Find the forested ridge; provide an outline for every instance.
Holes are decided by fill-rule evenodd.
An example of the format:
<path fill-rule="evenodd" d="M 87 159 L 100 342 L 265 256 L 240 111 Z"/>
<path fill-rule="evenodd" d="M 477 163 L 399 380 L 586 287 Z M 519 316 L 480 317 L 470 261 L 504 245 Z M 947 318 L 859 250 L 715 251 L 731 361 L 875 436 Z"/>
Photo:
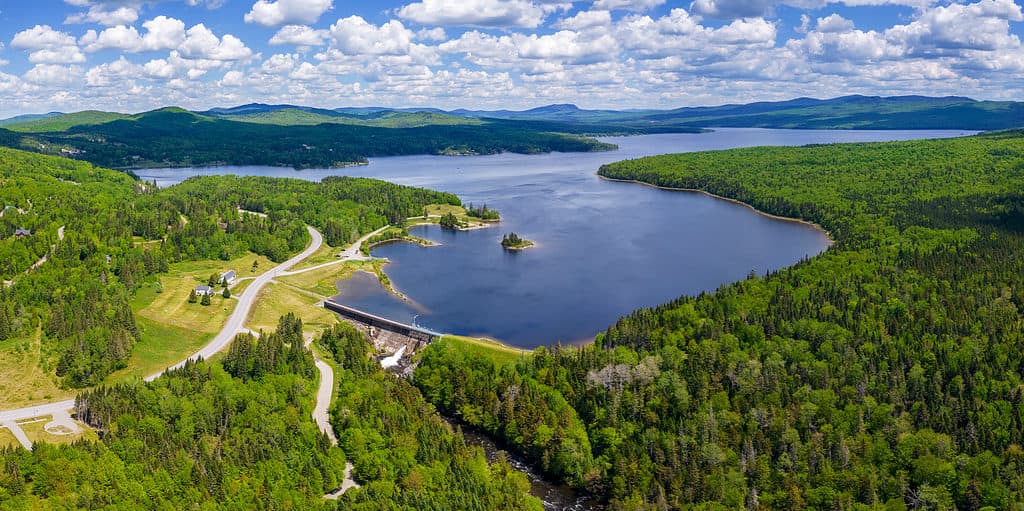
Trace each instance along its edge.
<path fill-rule="evenodd" d="M 1010 132 L 957 139 L 779 148 L 756 148 L 652 157 L 604 166 L 599 175 L 675 188 L 699 189 L 745 202 L 768 213 L 814 221 L 830 231 L 836 242 L 826 253 L 765 277 L 751 279 L 625 316 L 588 346 L 542 348 L 518 363 L 500 365 L 479 354 L 460 352 L 441 342 L 427 349 L 415 374 L 415 384 L 441 409 L 498 437 L 553 476 L 600 496 L 614 509 L 1020 509 L 1024 502 L 1024 363 L 1021 309 L 1024 291 L 1024 132 Z"/>
<path fill-rule="evenodd" d="M 67 387 L 93 386 L 116 369 L 123 368 L 139 335 L 129 301 L 144 280 L 166 271 L 172 262 L 212 259 L 226 261 L 251 251 L 280 262 L 309 244 L 308 224 L 320 229 L 329 245 L 346 245 L 363 234 L 421 212 L 426 204 L 460 204 L 457 196 L 361 178 L 329 177 L 318 183 L 289 179 L 223 176 L 196 178 L 166 189 L 156 189 L 125 174 L 76 161 L 0 148 L 0 235 L 0 342 L 32 336 L 41 327 L 44 348 L 52 360 L 44 370 L 55 370 Z M 17 228 L 31 230 L 30 236 L 15 236 Z M 64 227 L 65 239 L 58 241 L 58 228 Z M 263 213 L 266 217 L 247 213 L 238 209 Z"/>
<path fill-rule="evenodd" d="M 489 154 L 511 152 L 528 154 L 554 151 L 581 152 L 614 149 L 613 145 L 579 135 L 592 132 L 601 128 L 548 122 L 493 120 L 483 124 L 429 125 L 406 128 L 387 128 L 340 124 L 296 125 L 259 124 L 209 117 L 177 108 L 166 108 L 97 124 L 83 123 L 56 132 L 46 131 L 23 133 L 0 129 L 0 145 L 26 150 L 67 156 L 112 168 L 174 167 L 212 165 L 267 165 L 300 168 L 333 167 L 366 161 L 368 157 L 421 154 Z M 640 133 L 636 128 L 616 128 L 615 132 Z"/>
<path fill-rule="evenodd" d="M 205 509 L 242 510 L 391 509 L 540 510 L 540 502 L 528 495 L 529 482 L 506 463 L 488 464 L 480 448 L 468 448 L 460 434 L 451 431 L 411 385 L 385 374 L 369 356 L 367 339 L 346 323 L 328 331 L 317 342 L 337 356 L 340 390 L 333 426 L 342 446 L 334 448 L 310 417 L 316 385 L 313 355 L 303 344 L 301 320 L 286 314 L 275 331 L 260 336 L 238 335 L 221 362 L 192 362 L 151 382 L 124 384 L 87 391 L 76 399 L 76 415 L 100 431 L 100 441 L 55 446 L 37 442 L 33 451 L 11 448 L 0 449 L 0 510 L 91 509 Z M 342 484 L 346 461 L 352 462 L 362 487 L 348 490 L 337 503 L 322 497 Z"/>

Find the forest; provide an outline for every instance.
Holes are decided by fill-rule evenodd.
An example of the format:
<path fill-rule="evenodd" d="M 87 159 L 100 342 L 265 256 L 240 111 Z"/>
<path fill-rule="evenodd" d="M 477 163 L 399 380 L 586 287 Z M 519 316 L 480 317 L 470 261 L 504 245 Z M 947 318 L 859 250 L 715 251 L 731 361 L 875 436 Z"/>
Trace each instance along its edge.
<path fill-rule="evenodd" d="M 650 157 L 601 167 L 600 176 L 675 188 L 696 189 L 739 200 L 766 212 L 815 222 L 830 232 L 836 243 L 825 253 L 769 275 L 750 279 L 623 317 L 587 347 L 544 347 L 519 362 L 497 363 L 483 355 L 436 343 L 426 350 L 415 373 L 415 384 L 438 408 L 494 436 L 535 463 L 550 476 L 599 496 L 612 509 L 891 509 L 972 510 L 1020 509 L 1024 498 L 1024 366 L 1021 310 L 1024 294 L 1024 132 L 1016 131 L 954 139 L 784 148 L 755 148 Z"/>
<path fill-rule="evenodd" d="M 482 124 L 444 124 L 402 128 L 390 128 L 328 123 L 316 125 L 285 125 L 252 123 L 205 116 L 177 108 L 167 108 L 96 124 L 89 123 L 72 126 L 65 130 L 22 133 L 0 128 L 0 145 L 25 150 L 72 157 L 110 168 L 178 167 L 212 165 L 264 165 L 303 168 L 326 168 L 366 162 L 368 157 L 423 154 L 490 154 L 509 152 L 529 154 L 554 151 L 581 152 L 615 149 L 614 145 L 583 136 L 578 133 L 602 132 L 600 127 L 579 126 L 543 121 L 492 120 Z M 636 128 L 630 128 L 627 133 L 640 133 Z"/>
<path fill-rule="evenodd" d="M 310 417 L 317 385 L 313 355 L 303 344 L 301 320 L 286 314 L 275 331 L 258 336 L 238 335 L 221 361 L 191 363 L 152 382 L 99 387 L 76 398 L 76 416 L 98 430 L 102 439 L 57 446 L 40 443 L 32 451 L 10 448 L 0 449 L 0 510 L 97 509 L 211 509 L 238 510 L 393 509 L 541 510 L 540 501 L 528 495 L 529 481 L 505 463 L 488 464 L 481 449 L 468 447 L 459 433 L 448 427 L 410 384 L 385 374 L 370 357 L 367 338 L 344 323 L 324 333 L 316 342 L 335 357 L 339 389 L 333 424 L 342 446 L 335 448 Z M 322 496 L 340 486 L 347 461 L 355 465 L 354 477 L 363 486 L 348 490 L 339 501 L 325 500 Z"/>
<path fill-rule="evenodd" d="M 53 354 L 53 368 L 65 386 L 79 388 L 97 384 L 109 373 L 124 367 L 139 336 L 129 301 L 144 280 L 168 270 L 168 263 L 199 260 L 229 260 L 250 251 L 280 262 L 309 244 L 308 224 L 320 229 L 329 245 L 342 246 L 373 230 L 421 213 L 426 204 L 460 204 L 457 196 L 361 178 L 329 177 L 318 183 L 299 180 L 224 176 L 195 178 L 168 189 L 158 189 L 120 172 L 99 168 L 83 162 L 0 148 L 0 238 L 0 342 L 41 334 L 46 351 Z M 16 229 L 31 230 L 31 236 L 15 236 Z M 61 227 L 65 239 L 57 239 Z"/>

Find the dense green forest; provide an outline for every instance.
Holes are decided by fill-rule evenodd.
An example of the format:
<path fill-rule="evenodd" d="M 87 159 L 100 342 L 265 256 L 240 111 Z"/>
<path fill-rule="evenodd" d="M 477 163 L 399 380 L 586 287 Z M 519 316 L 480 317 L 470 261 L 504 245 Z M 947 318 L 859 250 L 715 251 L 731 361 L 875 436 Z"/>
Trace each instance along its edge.
<path fill-rule="evenodd" d="M 9 448 L 0 451 L 0 510 L 81 509 L 222 509 L 226 510 L 389 509 L 540 510 L 540 502 L 528 495 L 529 481 L 506 463 L 488 465 L 481 450 L 467 447 L 460 434 L 452 432 L 410 384 L 385 375 L 369 355 L 367 338 L 347 325 L 339 325 L 317 341 L 331 351 L 339 362 L 339 399 L 333 419 L 342 448 L 335 447 L 310 418 L 316 386 L 313 356 L 303 345 L 301 321 L 285 315 L 275 331 L 256 338 L 248 334 L 237 336 L 222 362 L 193 362 L 152 382 L 102 387 L 84 393 L 76 399 L 76 416 L 99 430 L 101 441 L 59 446 L 37 443 L 33 451 Z M 355 465 L 355 477 L 363 486 L 347 491 L 337 503 L 322 496 L 340 486 L 347 459 Z"/>
<path fill-rule="evenodd" d="M 479 124 L 434 124 L 405 128 L 378 127 L 328 123 L 316 125 L 286 125 L 243 122 L 206 116 L 176 108 L 167 108 L 97 124 L 91 122 L 72 126 L 64 130 L 23 133 L 0 129 L 0 145 L 26 150 L 67 156 L 112 168 L 169 167 L 203 165 L 268 165 L 300 168 L 337 166 L 366 161 L 367 157 L 421 154 L 490 154 L 502 152 L 535 153 L 555 151 L 580 152 L 613 149 L 613 145 L 578 135 L 600 129 L 551 122 L 494 120 Z M 32 122 L 55 124 L 57 117 Z M 628 128 L 626 132 L 637 133 L 638 129 Z"/>
<path fill-rule="evenodd" d="M 831 232 L 836 244 L 824 254 L 783 270 L 625 316 L 589 346 L 541 348 L 522 362 L 499 365 L 479 354 L 460 352 L 442 343 L 428 347 L 415 373 L 415 383 L 437 407 L 498 437 L 553 476 L 604 498 L 612 509 L 1021 509 L 1024 502 L 1024 321 L 1024 131 L 956 139 L 789 148 L 757 148 L 653 157 L 604 166 L 600 175 L 670 187 L 699 189 L 743 201 L 767 212 L 816 222 Z"/>
<path fill-rule="evenodd" d="M 454 195 L 395 185 L 371 179 L 331 177 L 318 184 L 301 180 L 227 176 L 196 178 L 160 191 L 123 173 L 95 167 L 87 163 L 0 148 L 0 254 L 0 342 L 32 336 L 41 327 L 44 347 L 53 357 L 52 368 L 68 387 L 82 387 L 97 384 L 108 374 L 124 366 L 139 335 L 129 301 L 144 280 L 167 270 L 169 262 L 209 259 L 229 260 L 251 251 L 280 262 L 309 244 L 308 224 L 320 229 L 329 245 L 343 245 L 368 232 L 421 213 L 425 204 L 460 204 Z M 29 229 L 31 236 L 15 236 L 16 229 Z M 58 230 L 63 227 L 64 240 L 58 240 Z M 239 208 L 267 216 L 241 212 Z"/>

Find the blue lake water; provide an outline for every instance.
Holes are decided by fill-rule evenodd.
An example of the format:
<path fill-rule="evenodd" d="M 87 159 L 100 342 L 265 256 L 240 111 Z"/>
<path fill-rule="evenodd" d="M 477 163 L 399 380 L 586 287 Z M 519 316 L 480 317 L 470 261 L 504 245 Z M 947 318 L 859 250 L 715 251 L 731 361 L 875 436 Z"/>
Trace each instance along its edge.
<path fill-rule="evenodd" d="M 403 322 L 411 322 L 439 332 L 490 337 L 521 347 L 587 341 L 621 316 L 641 307 L 658 305 L 683 295 L 693 295 L 744 278 L 751 270 L 761 275 L 827 249 L 827 235 L 811 226 L 769 218 L 740 205 L 696 193 L 666 191 L 640 185 L 601 180 L 594 174 L 601 164 L 656 154 L 766 145 L 794 145 L 949 137 L 971 134 L 964 131 L 861 131 L 721 129 L 705 134 L 669 134 L 604 139 L 619 145 L 619 150 L 599 153 L 506 154 L 468 157 L 420 156 L 380 158 L 365 166 L 336 169 L 296 170 L 270 167 L 227 167 L 137 170 L 138 175 L 166 187 L 193 175 L 228 174 L 292 177 L 316 180 L 328 175 L 364 176 L 456 193 L 465 201 L 499 209 L 503 221 L 495 228 L 453 233 L 434 226 L 412 228 L 412 234 L 441 243 L 437 248 L 398 243 L 377 247 L 371 254 L 392 261 L 384 268 L 395 287 L 415 303 L 405 302 L 384 291 L 374 278 L 364 274 L 339 284 L 339 302 Z M 507 252 L 498 245 L 503 234 L 513 231 L 538 245 L 522 252 Z"/>

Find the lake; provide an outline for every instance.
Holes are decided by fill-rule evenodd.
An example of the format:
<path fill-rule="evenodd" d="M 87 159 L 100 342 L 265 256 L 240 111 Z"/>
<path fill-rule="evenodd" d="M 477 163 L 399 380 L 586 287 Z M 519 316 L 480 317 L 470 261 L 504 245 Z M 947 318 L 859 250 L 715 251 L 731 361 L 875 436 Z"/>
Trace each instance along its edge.
<path fill-rule="evenodd" d="M 506 154 L 468 157 L 416 156 L 371 159 L 369 166 L 298 171 L 271 167 L 227 167 L 137 170 L 141 178 L 166 186 L 194 175 L 229 174 L 292 177 L 314 180 L 330 175 L 364 176 L 455 193 L 465 201 L 499 209 L 503 221 L 494 228 L 452 233 L 434 226 L 413 228 L 410 233 L 442 244 L 433 248 L 398 242 L 374 248 L 372 254 L 392 261 L 384 269 L 395 287 L 411 300 L 405 302 L 384 291 L 375 279 L 363 273 L 339 285 L 338 300 L 350 306 L 440 332 L 493 338 L 519 347 L 585 342 L 634 309 L 664 303 L 683 295 L 695 295 L 744 278 L 752 272 L 761 275 L 823 252 L 830 244 L 826 234 L 811 226 L 762 216 L 748 207 L 697 193 L 666 191 L 635 184 L 604 181 L 594 174 L 601 164 L 649 155 L 763 145 L 790 145 L 918 139 L 968 135 L 967 131 L 866 131 L 719 129 L 711 133 L 653 135 L 602 139 L 620 145 L 617 151 L 597 153 Z M 507 252 L 499 245 L 502 235 L 513 231 L 538 245 L 522 252 Z"/>

